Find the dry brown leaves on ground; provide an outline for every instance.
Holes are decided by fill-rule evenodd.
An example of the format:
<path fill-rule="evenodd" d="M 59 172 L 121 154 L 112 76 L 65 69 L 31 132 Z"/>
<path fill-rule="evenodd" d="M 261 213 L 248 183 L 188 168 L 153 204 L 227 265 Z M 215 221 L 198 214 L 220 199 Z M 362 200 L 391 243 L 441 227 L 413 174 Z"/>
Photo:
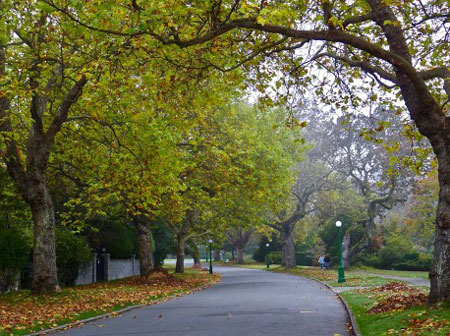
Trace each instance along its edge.
<path fill-rule="evenodd" d="M 385 285 L 372 289 L 372 291 L 383 292 L 397 292 L 395 293 L 401 292 L 405 292 L 416 291 L 416 289 L 415 288 L 400 282 L 392 282 Z"/>
<path fill-rule="evenodd" d="M 312 278 L 322 281 L 332 281 L 337 279 L 337 272 L 333 270 L 322 270 L 319 268 L 314 268 L 310 267 L 312 268 L 295 268 L 289 269 L 289 268 L 281 270 L 279 271 L 285 273 L 286 273 L 303 276 L 305 277 Z"/>
<path fill-rule="evenodd" d="M 58 293 L 43 295 L 33 295 L 23 291 L 0 296 L 0 334 L 9 333 L 15 330 L 28 330 L 33 327 L 39 327 L 43 329 L 56 326 L 64 322 L 72 322 L 77 321 L 83 312 L 84 317 L 113 311 L 127 306 L 147 303 L 173 295 L 180 295 L 205 285 L 213 284 L 220 279 L 220 275 L 215 274 L 211 275 L 205 272 L 198 272 L 181 276 L 174 276 L 165 272 L 156 272 L 147 278 L 133 277 L 116 281 L 67 288 Z"/>
<path fill-rule="evenodd" d="M 421 319 L 417 318 L 413 318 L 408 321 L 408 326 L 406 329 L 402 330 L 402 334 L 410 336 L 423 335 L 425 333 L 429 335 L 441 333 L 439 332 L 443 331 L 449 331 L 450 326 L 450 322 L 446 320 L 434 320 L 431 318 L 427 318 Z M 450 331 L 445 335 L 450 336 Z"/>
<path fill-rule="evenodd" d="M 414 306 L 419 306 L 426 305 L 428 297 L 425 293 L 413 293 L 408 295 L 402 294 L 395 294 L 388 297 L 370 309 L 369 308 L 368 312 L 373 314 L 378 313 L 383 313 L 393 311 L 402 310 L 410 308 Z"/>
<path fill-rule="evenodd" d="M 416 306 L 426 305 L 428 297 L 429 296 L 420 290 L 402 283 L 394 282 L 382 286 L 369 289 L 363 291 L 367 292 L 368 291 L 378 293 L 379 295 L 378 303 L 374 307 L 370 308 L 367 312 L 372 314 L 389 312 L 407 309 Z"/>

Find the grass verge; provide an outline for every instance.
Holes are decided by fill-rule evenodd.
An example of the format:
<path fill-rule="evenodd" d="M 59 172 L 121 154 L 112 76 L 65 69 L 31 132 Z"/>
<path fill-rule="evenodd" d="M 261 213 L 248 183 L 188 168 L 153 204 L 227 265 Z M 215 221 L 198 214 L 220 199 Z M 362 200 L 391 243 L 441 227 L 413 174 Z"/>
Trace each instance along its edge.
<path fill-rule="evenodd" d="M 210 275 L 206 272 L 187 269 L 184 274 L 177 274 L 157 272 L 144 279 L 139 277 L 134 277 L 102 283 L 65 288 L 59 292 L 42 295 L 33 295 L 28 291 L 13 292 L 0 295 L 0 335 L 22 335 L 59 326 L 60 325 L 116 311 L 133 305 L 154 303 L 176 295 L 183 295 L 207 285 L 211 285 L 219 281 L 221 276 L 217 274 Z"/>
<path fill-rule="evenodd" d="M 423 300 L 417 300 L 417 289 L 409 289 L 394 293 L 393 292 L 379 293 L 375 287 L 370 292 L 362 290 L 350 291 L 341 293 L 354 314 L 362 336 L 398 335 L 419 336 L 425 335 L 446 336 L 450 335 L 450 310 L 448 306 L 442 306 L 427 309 L 425 305 L 426 297 L 426 292 L 422 292 Z"/>

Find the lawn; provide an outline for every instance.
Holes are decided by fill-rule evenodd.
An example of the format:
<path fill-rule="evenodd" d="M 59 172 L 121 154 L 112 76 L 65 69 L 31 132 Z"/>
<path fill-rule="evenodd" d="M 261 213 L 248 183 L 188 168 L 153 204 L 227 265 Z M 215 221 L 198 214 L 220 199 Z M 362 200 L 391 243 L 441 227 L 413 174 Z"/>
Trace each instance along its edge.
<path fill-rule="evenodd" d="M 425 304 L 427 295 L 426 291 L 407 286 L 408 288 L 398 291 L 379 291 L 378 288 L 373 288 L 369 291 L 365 290 L 358 290 L 345 292 L 341 294 L 344 298 L 354 313 L 360 331 L 363 336 L 398 335 L 412 335 L 416 336 L 427 335 L 450 335 L 450 311 L 449 307 L 443 307 L 427 309 Z"/>
<path fill-rule="evenodd" d="M 365 267 L 366 268 L 362 268 L 359 270 L 364 271 L 370 273 L 382 274 L 389 275 L 405 277 L 410 278 L 415 278 L 428 279 L 428 272 L 416 271 L 407 271 L 391 270 L 387 270 L 377 269 Z"/>
<path fill-rule="evenodd" d="M 0 295 L 0 335 L 21 335 L 58 326 L 62 324 L 79 321 L 79 320 L 115 311 L 133 305 L 154 303 L 176 295 L 182 295 L 219 281 L 220 275 L 216 274 L 210 275 L 206 272 L 187 269 L 183 275 L 158 272 L 144 279 L 137 276 L 119 280 L 80 286 L 65 288 L 59 292 L 43 295 L 33 295 L 28 291 L 13 292 Z"/>

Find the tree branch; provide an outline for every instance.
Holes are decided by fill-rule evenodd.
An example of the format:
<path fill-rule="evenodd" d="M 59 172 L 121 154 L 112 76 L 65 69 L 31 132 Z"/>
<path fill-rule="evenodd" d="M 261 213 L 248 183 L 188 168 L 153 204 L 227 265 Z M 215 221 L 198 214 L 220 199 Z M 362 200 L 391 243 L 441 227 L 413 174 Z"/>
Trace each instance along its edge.
<path fill-rule="evenodd" d="M 352 17 L 345 20 L 344 20 L 342 24 L 345 29 L 348 25 L 359 23 L 361 23 L 367 21 L 372 20 L 374 16 L 373 12 L 371 12 L 369 13 L 364 15 Z"/>
<path fill-rule="evenodd" d="M 83 75 L 73 86 L 66 96 L 63 102 L 60 107 L 58 112 L 48 129 L 45 135 L 46 142 L 49 147 L 53 144 L 55 136 L 60 130 L 64 122 L 67 120 L 69 111 L 72 106 L 78 99 L 81 93 L 84 86 L 87 82 L 87 78 Z"/>
<path fill-rule="evenodd" d="M 350 59 L 349 57 L 336 55 L 331 53 L 322 53 L 314 56 L 311 60 L 314 60 L 323 57 L 329 57 L 334 59 L 345 63 L 352 67 L 359 68 L 368 73 L 375 75 L 375 74 L 383 78 L 392 82 L 392 83 L 396 83 L 395 75 L 390 73 L 383 69 L 379 67 L 371 65 L 369 62 L 363 61 L 358 61 Z"/>

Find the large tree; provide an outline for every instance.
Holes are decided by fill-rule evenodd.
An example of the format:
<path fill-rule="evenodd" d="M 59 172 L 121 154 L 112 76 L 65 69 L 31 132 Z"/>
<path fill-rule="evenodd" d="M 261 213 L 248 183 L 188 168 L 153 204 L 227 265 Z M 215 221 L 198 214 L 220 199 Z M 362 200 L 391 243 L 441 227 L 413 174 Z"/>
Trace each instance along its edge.
<path fill-rule="evenodd" d="M 332 139 L 336 156 L 333 163 L 334 169 L 350 181 L 364 201 L 366 209 L 366 216 L 357 222 L 364 227 L 365 233 L 360 241 L 352 241 L 344 262 L 349 267 L 349 260 L 369 247 L 372 241 L 375 230 L 375 219 L 400 202 L 405 202 L 412 187 L 413 174 L 407 163 L 411 161 L 411 156 L 415 154 L 411 149 L 410 143 L 402 133 L 403 125 L 395 115 L 391 115 L 377 107 L 369 116 L 360 115 L 344 122 L 340 117 L 336 123 L 329 123 L 326 134 Z M 388 124 L 391 126 L 395 133 L 383 126 Z M 349 237 L 344 237 L 344 241 L 349 242 Z"/>
<path fill-rule="evenodd" d="M 236 228 L 238 229 L 233 229 L 229 231 L 227 235 L 228 237 L 229 242 L 233 245 L 237 252 L 236 264 L 244 264 L 244 250 L 251 237 L 255 230 L 255 228 L 251 228 L 247 230 L 243 230 L 242 228 Z"/>
<path fill-rule="evenodd" d="M 54 228 L 55 219 L 53 203 L 47 187 L 46 174 L 50 155 L 54 149 L 55 139 L 66 121 L 73 106 L 79 99 L 88 81 L 86 73 L 90 68 L 95 75 L 102 46 L 106 41 L 97 40 L 93 35 L 80 38 L 79 32 L 71 31 L 66 25 L 62 25 L 59 16 L 49 16 L 46 12 L 35 7 L 35 3 L 3 1 L 0 4 L 0 75 L 1 79 L 0 100 L 0 132 L 3 141 L 0 150 L 1 159 L 6 165 L 9 174 L 24 200 L 30 207 L 34 224 L 33 265 L 33 274 L 32 289 L 36 292 L 54 290 L 57 286 Z"/>
<path fill-rule="evenodd" d="M 186 55 L 194 62 L 194 66 L 215 67 L 221 69 L 238 68 L 242 63 L 254 64 L 259 62 L 262 57 L 280 55 L 279 60 L 284 64 L 293 64 L 293 68 L 281 66 L 292 75 L 292 80 L 282 76 L 288 85 L 297 84 L 305 85 L 317 77 L 317 73 L 309 77 L 305 76 L 310 65 L 315 64 L 324 69 L 333 72 L 338 85 L 332 88 L 323 100 L 331 102 L 342 97 L 340 107 L 351 102 L 359 105 L 370 99 L 356 95 L 358 88 L 370 89 L 371 83 L 355 83 L 354 78 L 361 78 L 380 85 L 383 90 L 398 93 L 421 133 L 429 139 L 439 162 L 439 177 L 440 189 L 436 228 L 435 256 L 431 278 L 430 302 L 450 301 L 450 178 L 449 132 L 450 121 L 445 110 L 450 92 L 448 62 L 448 24 L 449 10 L 446 2 L 442 0 L 413 2 L 400 0 L 370 0 L 354 2 L 322 0 L 306 1 L 203 1 L 167 3 L 163 7 L 156 2 L 151 3 L 106 1 L 86 4 L 79 0 L 68 1 L 45 0 L 46 3 L 85 27 L 112 34 L 137 38 L 148 37 L 148 44 L 176 45 L 183 48 L 201 44 L 209 48 L 196 48 L 170 56 Z M 199 53 L 214 51 L 199 64 Z M 393 95 L 372 94 L 370 98 L 375 99 L 382 97 L 389 100 Z M 327 85 L 316 85 L 316 92 L 320 94 Z M 223 54 L 227 57 L 221 64 L 216 64 Z M 112 5 L 116 6 L 117 10 L 112 10 Z"/>
<path fill-rule="evenodd" d="M 262 47 L 257 42 L 258 49 L 254 53 L 298 49 L 320 40 L 326 42 L 305 62 L 322 61 L 332 70 L 339 73 L 337 79 L 359 77 L 363 73 L 387 90 L 392 90 L 401 96 L 420 133 L 429 139 L 439 164 L 438 170 L 440 189 L 438 210 L 436 220 L 436 236 L 433 268 L 430 274 L 431 283 L 430 302 L 450 301 L 450 190 L 450 138 L 449 134 L 450 120 L 447 114 L 447 104 L 450 93 L 450 72 L 448 68 L 449 52 L 447 36 L 449 10 L 445 1 L 422 2 L 367 0 L 350 5 L 345 2 L 322 1 L 294 2 L 244 2 L 238 1 L 218 3 L 214 1 L 210 3 L 204 16 L 209 24 L 196 25 L 197 16 L 193 15 L 191 20 L 184 21 L 176 31 L 156 33 L 157 38 L 165 44 L 174 44 L 184 47 L 212 40 L 218 36 L 240 28 L 244 37 L 244 31 L 254 31 L 257 41 L 265 38 L 270 41 Z M 299 76 L 304 69 L 304 59 L 299 55 L 294 75 Z M 197 32 L 194 37 L 189 36 L 193 29 Z M 204 4 L 196 11 L 208 6 Z M 223 38 L 216 41 L 223 44 Z"/>

